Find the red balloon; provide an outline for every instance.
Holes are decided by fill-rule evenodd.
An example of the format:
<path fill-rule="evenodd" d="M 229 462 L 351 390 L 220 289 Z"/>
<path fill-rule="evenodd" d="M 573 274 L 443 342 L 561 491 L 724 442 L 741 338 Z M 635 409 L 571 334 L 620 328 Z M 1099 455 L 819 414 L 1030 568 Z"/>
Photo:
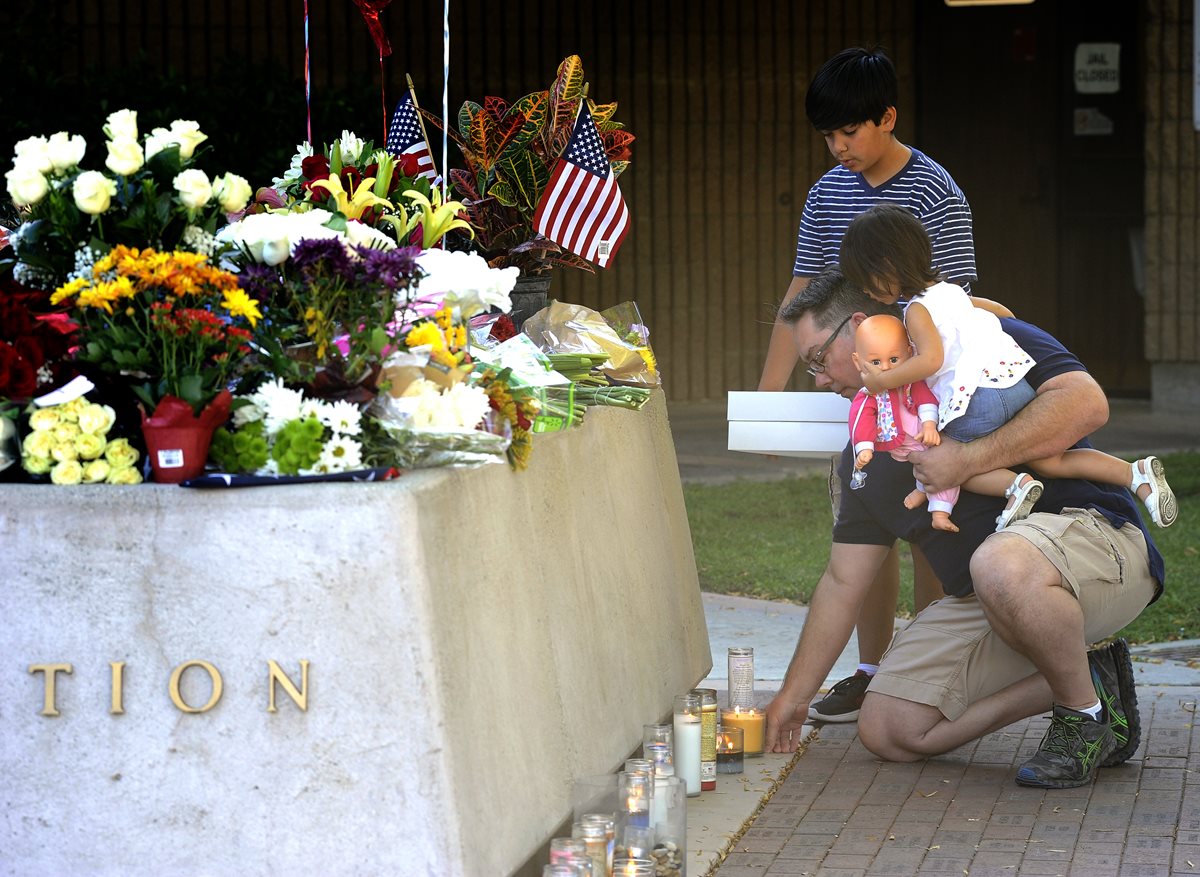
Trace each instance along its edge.
<path fill-rule="evenodd" d="M 367 24 L 381 57 L 391 55 L 391 47 L 379 18 L 379 13 L 390 4 L 393 0 L 353 0 Z"/>

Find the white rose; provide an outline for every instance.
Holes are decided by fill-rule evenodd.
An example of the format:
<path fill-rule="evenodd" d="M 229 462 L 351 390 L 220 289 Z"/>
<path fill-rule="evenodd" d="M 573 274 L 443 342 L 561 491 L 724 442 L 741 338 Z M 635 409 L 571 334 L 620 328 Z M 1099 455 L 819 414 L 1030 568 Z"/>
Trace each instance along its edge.
<path fill-rule="evenodd" d="M 147 161 L 156 154 L 161 151 L 173 141 L 170 132 L 166 129 L 160 127 L 154 129 L 145 139 L 144 154 Z"/>
<path fill-rule="evenodd" d="M 252 190 L 247 180 L 239 175 L 226 172 L 224 176 L 215 182 L 213 191 L 225 213 L 235 213 L 245 208 L 252 194 Z"/>
<path fill-rule="evenodd" d="M 188 209 L 199 209 L 208 203 L 212 195 L 212 186 L 206 174 L 198 169 L 191 169 L 180 172 L 174 179 L 174 186 L 179 194 L 180 200 Z"/>
<path fill-rule="evenodd" d="M 355 164 L 359 159 L 365 144 L 364 140 L 358 137 L 351 131 L 344 129 L 339 140 L 341 157 L 344 164 Z"/>
<path fill-rule="evenodd" d="M 260 261 L 269 266 L 274 267 L 280 265 L 290 257 L 290 244 L 287 236 L 280 238 L 261 241 L 261 256 Z"/>
<path fill-rule="evenodd" d="M 24 164 L 31 166 L 44 175 L 54 169 L 49 152 L 49 146 L 47 138 L 40 136 L 28 138 L 17 143 L 14 148 L 14 166 Z"/>
<path fill-rule="evenodd" d="M 112 140 L 106 143 L 108 154 L 106 161 L 106 166 L 115 173 L 124 176 L 128 176 L 134 173 L 142 167 L 144 163 L 142 147 L 134 140 L 123 140 Z"/>
<path fill-rule="evenodd" d="M 116 416 L 112 406 L 88 403 L 79 413 L 78 426 L 83 433 L 97 434 L 103 436 L 111 429 L 115 422 Z"/>
<path fill-rule="evenodd" d="M 82 159 L 86 150 L 86 141 L 81 135 L 71 135 L 66 132 L 58 132 L 50 137 L 48 143 L 48 155 L 54 170 L 61 172 L 66 171 L 78 165 Z"/>
<path fill-rule="evenodd" d="M 123 109 L 110 114 L 107 118 L 103 131 L 110 140 L 134 140 L 138 139 L 137 118 L 136 110 Z"/>
<path fill-rule="evenodd" d="M 181 159 L 188 159 L 192 157 L 195 149 L 199 144 L 209 138 L 199 130 L 198 122 L 185 120 L 176 120 L 171 123 L 170 134 L 171 141 L 179 144 Z"/>
<path fill-rule="evenodd" d="M 39 203 L 47 194 L 49 190 L 49 183 L 45 176 L 30 162 L 19 160 L 14 168 L 6 173 L 7 190 L 14 203 L 20 206 L 30 206 Z"/>
<path fill-rule="evenodd" d="M 116 194 L 117 189 L 115 181 L 110 179 L 98 171 L 85 171 L 76 178 L 73 185 L 73 193 L 76 206 L 81 212 L 92 215 L 98 215 L 107 211 L 111 204 L 111 200 Z"/>

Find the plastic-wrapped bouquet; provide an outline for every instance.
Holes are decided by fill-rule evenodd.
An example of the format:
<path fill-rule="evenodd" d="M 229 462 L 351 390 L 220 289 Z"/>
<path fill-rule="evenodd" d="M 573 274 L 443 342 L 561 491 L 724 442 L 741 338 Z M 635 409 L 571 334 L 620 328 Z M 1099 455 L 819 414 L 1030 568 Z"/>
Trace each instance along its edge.
<path fill-rule="evenodd" d="M 304 396 L 301 391 L 285 387 L 280 379 L 261 385 L 254 393 L 235 399 L 231 429 L 221 428 L 214 434 L 209 456 L 226 472 L 266 475 L 309 475 L 341 473 L 363 468 L 363 442 L 364 424 L 360 407 L 347 401 L 328 402 Z"/>

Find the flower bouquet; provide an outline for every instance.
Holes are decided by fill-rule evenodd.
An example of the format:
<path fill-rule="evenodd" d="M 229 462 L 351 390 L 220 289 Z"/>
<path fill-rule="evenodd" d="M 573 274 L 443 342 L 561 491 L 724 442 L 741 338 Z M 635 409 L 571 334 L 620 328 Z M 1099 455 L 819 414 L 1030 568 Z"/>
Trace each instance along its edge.
<path fill-rule="evenodd" d="M 257 304 L 237 283 L 235 276 L 210 264 L 204 255 L 177 251 L 169 253 L 118 246 L 94 264 L 89 275 L 65 283 L 51 297 L 52 303 L 71 303 L 80 325 L 80 359 L 130 379 L 130 389 L 143 404 L 143 429 L 157 481 L 181 481 L 198 473 L 203 467 L 212 430 L 227 417 L 231 400 L 226 384 L 248 364 L 252 331 L 262 318 Z"/>
<path fill-rule="evenodd" d="M 411 155 L 393 156 L 345 129 L 340 138 L 318 154 L 308 142 L 300 144 L 288 170 L 273 181 L 272 188 L 259 191 L 254 212 L 280 209 L 297 212 L 319 209 L 388 234 L 395 242 L 421 244 L 427 248 L 452 228 L 469 229 L 468 223 L 454 220 L 463 205 L 452 202 L 441 204 L 441 191 L 431 186 L 428 178 L 419 174 L 415 157 Z"/>
<path fill-rule="evenodd" d="M 2 278 L 0 282 L 0 409 L 5 399 L 23 403 L 36 395 L 39 387 L 51 378 L 51 368 L 65 357 L 75 342 L 74 335 L 75 327 L 64 314 L 50 313 L 49 294 L 38 290 L 28 289 L 10 278 Z"/>
<path fill-rule="evenodd" d="M 216 430 L 210 452 L 213 459 L 225 472 L 267 475 L 315 475 L 341 473 L 360 469 L 364 463 L 363 441 L 365 428 L 360 407 L 347 401 L 328 402 L 305 396 L 301 391 L 285 387 L 280 379 L 262 384 L 254 393 L 235 398 L 231 428 Z"/>
<path fill-rule="evenodd" d="M 17 261 L 15 278 L 26 285 L 52 289 L 71 279 L 88 276 L 93 262 L 115 244 L 211 254 L 215 227 L 225 215 L 243 210 L 252 192 L 245 178 L 229 172 L 213 180 L 193 165 L 196 148 L 207 139 L 194 121 L 178 120 L 139 139 L 136 112 L 126 109 L 109 114 L 105 128 L 108 173 L 80 168 L 88 146 L 83 136 L 60 132 L 48 137 L 31 137 L 16 144 L 13 168 L 6 173 L 7 189 L 24 220 L 11 239 Z"/>
<path fill-rule="evenodd" d="M 106 483 L 111 484 L 141 484 L 142 476 L 136 465 L 140 455 L 127 438 L 107 438 L 117 416 L 110 406 L 90 403 L 82 394 L 69 402 L 37 408 L 29 416 L 30 432 L 22 443 L 22 466 L 29 474 L 48 475 L 52 483 L 62 485 Z"/>

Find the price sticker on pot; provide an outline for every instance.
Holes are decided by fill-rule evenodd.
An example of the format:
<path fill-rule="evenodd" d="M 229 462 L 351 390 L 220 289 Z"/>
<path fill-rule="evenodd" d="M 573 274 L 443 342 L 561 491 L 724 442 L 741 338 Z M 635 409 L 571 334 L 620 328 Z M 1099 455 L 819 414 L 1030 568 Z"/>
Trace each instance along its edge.
<path fill-rule="evenodd" d="M 184 467 L 184 451 L 181 449 L 161 449 L 157 453 L 158 464 L 160 468 L 170 469 Z"/>

